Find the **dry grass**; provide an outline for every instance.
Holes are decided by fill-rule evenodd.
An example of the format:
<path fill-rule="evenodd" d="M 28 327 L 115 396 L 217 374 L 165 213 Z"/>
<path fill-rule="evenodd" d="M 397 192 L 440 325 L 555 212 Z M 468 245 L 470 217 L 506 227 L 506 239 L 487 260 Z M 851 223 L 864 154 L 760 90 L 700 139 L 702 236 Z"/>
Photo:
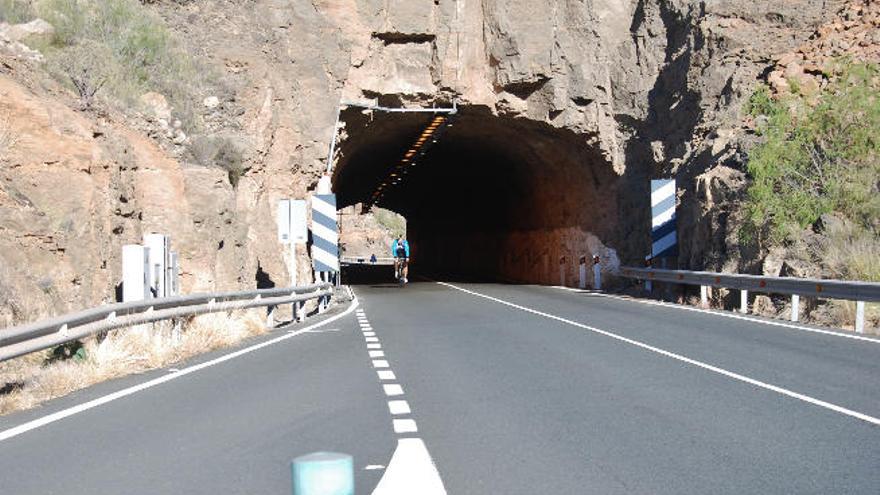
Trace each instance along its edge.
<path fill-rule="evenodd" d="M 84 343 L 86 358 L 82 360 L 70 359 L 46 365 L 50 352 L 36 353 L 0 364 L 0 388 L 6 387 L 5 393 L 0 393 L 0 415 L 34 407 L 43 402 L 109 379 L 163 367 L 205 352 L 234 345 L 249 337 L 266 333 L 263 312 L 258 309 L 230 313 L 221 313 L 198 316 L 186 324 L 176 340 L 171 324 L 163 323 L 113 332 L 100 342 L 92 338 Z"/>
<path fill-rule="evenodd" d="M 15 147 L 18 139 L 11 126 L 9 114 L 9 110 L 4 110 L 0 116 L 0 161 L 5 160 Z"/>

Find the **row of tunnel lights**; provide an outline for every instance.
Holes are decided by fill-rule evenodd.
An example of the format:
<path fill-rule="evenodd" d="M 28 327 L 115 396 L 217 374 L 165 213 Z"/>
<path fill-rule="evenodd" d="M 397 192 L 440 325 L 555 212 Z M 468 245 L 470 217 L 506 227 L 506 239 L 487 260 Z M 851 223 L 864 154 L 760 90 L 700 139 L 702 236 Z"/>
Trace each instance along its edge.
<path fill-rule="evenodd" d="M 365 205 L 364 211 L 368 211 L 373 206 L 378 204 L 383 198 L 386 192 L 401 183 L 411 168 L 417 166 L 417 160 L 421 159 L 432 145 L 437 143 L 439 138 L 445 129 L 452 126 L 451 119 L 444 115 L 437 115 L 419 136 L 413 145 L 408 149 L 399 163 L 394 166 L 384 180 L 377 186 L 370 199 Z"/>

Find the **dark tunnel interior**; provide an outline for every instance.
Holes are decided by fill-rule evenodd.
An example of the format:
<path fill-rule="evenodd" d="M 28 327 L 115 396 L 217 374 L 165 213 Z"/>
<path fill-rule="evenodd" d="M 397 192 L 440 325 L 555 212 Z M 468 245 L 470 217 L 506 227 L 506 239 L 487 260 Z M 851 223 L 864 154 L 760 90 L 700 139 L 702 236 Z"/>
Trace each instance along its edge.
<path fill-rule="evenodd" d="M 333 180 L 340 207 L 369 203 L 372 195 L 383 182 L 388 185 L 377 205 L 406 216 L 414 272 L 437 277 L 464 277 L 483 280 L 559 284 L 562 264 L 577 270 L 572 260 L 617 248 L 621 235 L 617 195 L 622 180 L 586 137 L 536 121 L 494 116 L 484 107 L 465 107 L 452 117 L 424 156 L 414 156 L 394 183 L 386 180 L 432 122 L 436 115 L 419 113 L 381 113 L 349 108 L 340 115 L 346 127 Z"/>

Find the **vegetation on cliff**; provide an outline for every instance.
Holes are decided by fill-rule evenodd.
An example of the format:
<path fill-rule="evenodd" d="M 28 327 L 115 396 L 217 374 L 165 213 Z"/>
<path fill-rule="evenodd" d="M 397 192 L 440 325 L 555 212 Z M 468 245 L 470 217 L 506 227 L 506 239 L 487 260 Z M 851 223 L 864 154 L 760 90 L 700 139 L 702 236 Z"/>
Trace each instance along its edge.
<path fill-rule="evenodd" d="M 90 108 L 98 96 L 122 108 L 134 108 L 143 92 L 154 91 L 164 95 L 174 108 L 175 116 L 188 126 L 194 125 L 193 106 L 200 83 L 201 71 L 197 70 L 191 57 L 177 44 L 161 18 L 136 0 L 0 0 L 0 18 L 12 22 L 21 22 L 36 17 L 46 20 L 53 26 L 54 32 L 50 39 L 38 39 L 27 42 L 46 55 L 48 70 L 60 80 L 71 85 L 80 97 L 80 103 L 83 108 Z"/>
<path fill-rule="evenodd" d="M 747 111 L 757 120 L 757 129 L 764 141 L 749 154 L 748 172 L 751 178 L 745 205 L 745 222 L 741 232 L 743 238 L 764 248 L 795 243 L 805 228 L 821 228 L 828 240 L 812 256 L 825 263 L 837 276 L 862 280 L 880 281 L 880 67 L 874 64 L 839 61 L 830 72 L 828 83 L 823 89 L 809 91 L 792 84 L 790 94 L 774 97 L 766 86 L 759 87 L 748 102 Z M 822 225 L 821 218 L 839 218 L 833 227 Z"/>

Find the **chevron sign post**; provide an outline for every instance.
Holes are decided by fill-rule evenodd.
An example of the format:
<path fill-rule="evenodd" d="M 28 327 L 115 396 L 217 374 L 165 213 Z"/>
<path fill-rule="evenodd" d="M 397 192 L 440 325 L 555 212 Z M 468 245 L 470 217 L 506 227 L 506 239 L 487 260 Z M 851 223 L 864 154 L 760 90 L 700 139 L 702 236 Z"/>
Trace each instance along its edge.
<path fill-rule="evenodd" d="M 315 272 L 339 272 L 339 264 L 338 233 L 336 198 L 334 194 L 312 195 L 312 231 L 313 239 L 312 252 L 314 263 Z"/>
<path fill-rule="evenodd" d="M 652 259 L 674 257 L 678 256 L 677 239 L 676 202 L 676 183 L 674 179 L 651 180 L 652 228 L 651 232 L 652 240 Z"/>

